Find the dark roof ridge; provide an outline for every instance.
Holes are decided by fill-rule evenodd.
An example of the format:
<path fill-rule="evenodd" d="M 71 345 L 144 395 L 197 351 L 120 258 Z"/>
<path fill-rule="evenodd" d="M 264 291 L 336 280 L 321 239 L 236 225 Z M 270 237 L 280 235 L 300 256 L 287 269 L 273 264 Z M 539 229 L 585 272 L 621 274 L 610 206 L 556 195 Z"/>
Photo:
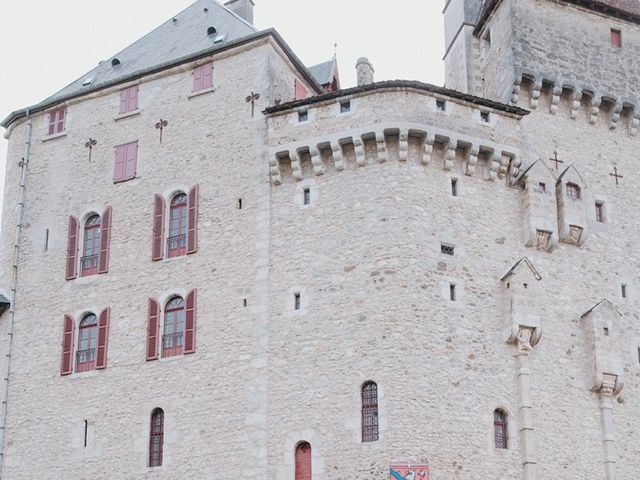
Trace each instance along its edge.
<path fill-rule="evenodd" d="M 288 102 L 265 109 L 263 113 L 267 115 L 283 112 L 292 109 L 303 106 L 310 105 L 346 96 L 386 89 L 416 89 L 450 97 L 481 106 L 490 108 L 512 114 L 523 116 L 529 114 L 529 111 L 516 106 L 508 105 L 488 99 L 468 94 L 438 86 L 418 81 L 404 80 L 388 80 L 341 90 L 305 99 Z"/>

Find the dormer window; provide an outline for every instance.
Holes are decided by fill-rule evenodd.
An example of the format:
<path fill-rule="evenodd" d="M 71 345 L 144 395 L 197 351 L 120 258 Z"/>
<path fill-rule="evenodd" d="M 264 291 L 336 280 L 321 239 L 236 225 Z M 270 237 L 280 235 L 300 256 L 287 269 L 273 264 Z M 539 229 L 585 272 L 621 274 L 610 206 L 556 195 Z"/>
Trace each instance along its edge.
<path fill-rule="evenodd" d="M 209 26 L 207 30 L 207 35 L 211 36 L 212 35 L 216 34 L 217 32 L 216 28 L 212 26 Z"/>
<path fill-rule="evenodd" d="M 120 60 L 117 58 L 113 58 L 111 62 L 111 64 L 113 67 L 117 66 L 121 64 Z"/>
<path fill-rule="evenodd" d="M 573 200 L 579 200 L 581 197 L 581 193 L 580 188 L 578 185 L 571 183 L 567 183 L 566 187 L 566 191 L 567 197 Z"/>

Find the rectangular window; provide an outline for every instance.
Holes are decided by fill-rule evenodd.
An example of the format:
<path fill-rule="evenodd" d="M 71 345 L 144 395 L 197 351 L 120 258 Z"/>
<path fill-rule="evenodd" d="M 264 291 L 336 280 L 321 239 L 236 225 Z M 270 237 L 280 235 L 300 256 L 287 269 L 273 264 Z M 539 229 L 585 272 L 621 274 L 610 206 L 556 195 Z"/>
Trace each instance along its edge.
<path fill-rule="evenodd" d="M 450 245 L 441 244 L 441 253 L 447 255 L 453 256 L 454 254 L 454 247 Z"/>
<path fill-rule="evenodd" d="M 436 100 L 436 107 L 438 111 L 446 112 L 446 101 L 444 100 Z"/>
<path fill-rule="evenodd" d="M 540 182 L 539 185 L 539 189 L 542 193 L 546 192 L 546 184 L 542 182 Z"/>
<path fill-rule="evenodd" d="M 350 101 L 345 101 L 347 102 L 341 102 L 340 107 L 341 114 L 342 113 L 351 112 L 351 106 Z"/>
<path fill-rule="evenodd" d="M 208 63 L 194 68 L 193 73 L 193 92 L 196 92 L 207 89 L 212 88 L 213 63 Z"/>
<path fill-rule="evenodd" d="M 451 195 L 454 196 L 458 196 L 457 179 L 451 179 Z"/>
<path fill-rule="evenodd" d="M 124 89 L 120 91 L 120 114 L 131 112 L 138 110 L 138 96 L 139 86 L 135 85 Z"/>
<path fill-rule="evenodd" d="M 304 110 L 306 111 L 298 112 L 298 121 L 300 122 L 304 122 L 308 120 L 308 111 Z"/>
<path fill-rule="evenodd" d="M 456 301 L 456 285 L 454 284 L 450 284 L 449 287 L 449 292 L 450 300 L 452 301 Z"/>
<path fill-rule="evenodd" d="M 304 188 L 303 193 L 303 204 L 306 205 L 310 205 L 311 201 L 310 193 L 310 189 L 308 188 Z"/>
<path fill-rule="evenodd" d="M 45 236 L 44 251 L 46 251 L 48 250 L 49 240 L 49 229 L 47 228 L 45 232 Z"/>
<path fill-rule="evenodd" d="M 621 292 L 622 298 L 627 298 L 627 286 L 626 284 L 622 284 L 621 287 Z"/>
<path fill-rule="evenodd" d="M 308 96 L 308 91 L 305 85 L 297 79 L 295 79 L 294 84 L 295 96 L 295 100 L 299 100 L 306 99 Z"/>
<path fill-rule="evenodd" d="M 621 48 L 622 46 L 622 35 L 620 30 L 615 29 L 611 29 L 611 41 L 612 45 L 616 48 Z"/>
<path fill-rule="evenodd" d="M 489 123 L 490 119 L 490 113 L 488 112 L 481 112 L 480 117 L 481 115 L 481 120 L 486 123 Z"/>
<path fill-rule="evenodd" d="M 118 146 L 115 147 L 114 183 L 123 182 L 135 178 L 137 166 L 138 141 Z"/>
<path fill-rule="evenodd" d="M 65 131 L 66 111 L 66 107 L 63 107 L 51 112 L 49 115 L 49 124 L 48 135 L 52 135 L 64 132 Z"/>
<path fill-rule="evenodd" d="M 294 310 L 300 310 L 301 306 L 301 298 L 300 293 L 295 293 L 294 296 Z"/>
<path fill-rule="evenodd" d="M 638 347 L 638 360 L 640 364 L 640 347 Z"/>
<path fill-rule="evenodd" d="M 604 203 L 602 202 L 596 202 L 595 206 L 596 220 L 598 222 L 603 223 L 605 222 L 604 209 Z"/>

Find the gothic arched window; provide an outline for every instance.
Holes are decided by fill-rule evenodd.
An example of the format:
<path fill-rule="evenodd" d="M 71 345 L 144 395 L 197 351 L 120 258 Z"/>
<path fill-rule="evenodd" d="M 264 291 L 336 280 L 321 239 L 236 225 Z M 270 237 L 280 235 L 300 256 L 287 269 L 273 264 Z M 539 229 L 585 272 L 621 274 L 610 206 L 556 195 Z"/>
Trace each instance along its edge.
<path fill-rule="evenodd" d="M 162 356 L 165 357 L 180 355 L 184 352 L 184 340 L 186 313 L 185 303 L 182 297 L 174 297 L 166 303 L 164 315 L 164 322 L 162 342 Z"/>
<path fill-rule="evenodd" d="M 157 467 L 162 465 L 163 457 L 164 429 L 164 411 L 160 408 L 156 408 L 152 413 L 151 417 L 149 447 L 149 467 Z"/>
<path fill-rule="evenodd" d="M 188 211 L 188 196 L 184 193 L 177 193 L 171 201 L 169 216 L 169 235 L 167 239 L 167 251 L 168 257 L 172 257 L 185 255 L 187 250 Z"/>
<path fill-rule="evenodd" d="M 496 409 L 494 412 L 494 434 L 495 448 L 502 449 L 508 449 L 508 415 L 504 410 L 500 409 Z"/>
<path fill-rule="evenodd" d="M 369 381 L 363 385 L 361 391 L 362 407 L 361 411 L 362 417 L 362 442 L 371 442 L 379 440 L 378 419 L 378 390 L 376 382 Z"/>
<path fill-rule="evenodd" d="M 76 355 L 76 371 L 79 372 L 94 370 L 96 366 L 96 354 L 98 331 L 98 323 L 96 315 L 89 313 L 83 318 L 79 326 L 78 347 Z"/>
<path fill-rule="evenodd" d="M 307 442 L 302 441 L 296 446 L 295 455 L 295 480 L 312 480 L 312 455 L 311 445 Z"/>
<path fill-rule="evenodd" d="M 87 219 L 84 226 L 83 247 L 81 261 L 81 275 L 84 276 L 93 275 L 98 273 L 99 258 L 100 252 L 100 243 L 101 219 L 99 215 L 95 214 Z"/>

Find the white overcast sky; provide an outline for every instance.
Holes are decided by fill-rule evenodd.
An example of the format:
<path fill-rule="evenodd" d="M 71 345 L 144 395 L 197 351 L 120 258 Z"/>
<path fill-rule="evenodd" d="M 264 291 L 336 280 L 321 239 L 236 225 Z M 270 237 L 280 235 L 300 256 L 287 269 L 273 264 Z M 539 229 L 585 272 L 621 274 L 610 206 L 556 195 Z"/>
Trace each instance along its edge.
<path fill-rule="evenodd" d="M 192 0 L 1 0 L 0 8 L 0 118 L 5 118 L 10 112 L 39 102 L 96 66 L 99 61 L 110 57 L 191 4 Z M 343 87 L 353 86 L 355 82 L 355 63 L 358 57 L 367 55 L 376 68 L 376 80 L 403 79 L 419 80 L 440 85 L 444 83 L 444 67 L 441 59 L 444 53 L 443 0 L 256 0 L 254 24 L 259 28 L 275 27 L 305 64 L 309 66 L 332 58 L 335 42 Z M 3 187 L 7 142 L 0 136 L 0 191 Z"/>

